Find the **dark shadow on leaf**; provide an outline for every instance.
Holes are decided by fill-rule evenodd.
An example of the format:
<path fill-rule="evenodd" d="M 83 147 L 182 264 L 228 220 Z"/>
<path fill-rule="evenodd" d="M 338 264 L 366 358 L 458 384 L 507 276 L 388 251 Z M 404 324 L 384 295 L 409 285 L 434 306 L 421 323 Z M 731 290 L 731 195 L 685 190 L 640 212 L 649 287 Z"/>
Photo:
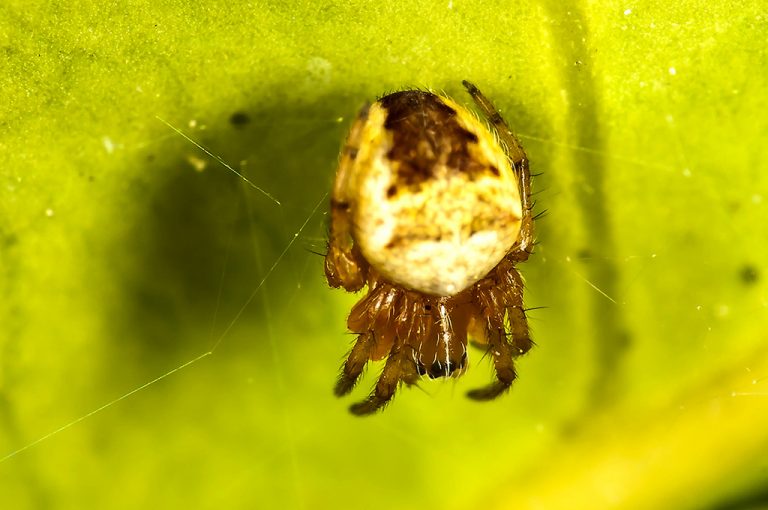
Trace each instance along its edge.
<path fill-rule="evenodd" d="M 293 237 L 329 188 L 336 165 L 338 151 L 349 122 L 337 120 L 341 115 L 350 120 L 359 103 L 339 97 L 328 97 L 308 105 L 279 105 L 267 110 L 237 104 L 213 118 L 197 120 L 208 125 L 205 130 L 187 128 L 185 121 L 167 120 L 282 202 L 278 205 L 181 136 L 173 136 L 146 155 L 145 178 L 128 186 L 140 212 L 128 237 L 120 240 L 115 252 L 126 258 L 114 275 L 121 294 L 109 320 L 115 330 L 114 362 L 122 366 L 131 381 L 153 376 L 211 348 L 222 335 L 233 336 L 239 326 L 263 322 L 266 311 L 259 303 L 259 294 L 249 301 L 289 243 L 294 243 L 267 279 L 270 314 L 279 314 L 287 302 L 304 306 L 315 298 L 315 291 L 323 291 L 322 260 L 308 253 L 307 246 L 315 246 L 325 237 L 325 200 L 297 239 Z M 263 349 L 263 339 L 254 338 L 252 343 L 232 347 L 232 351 Z"/>

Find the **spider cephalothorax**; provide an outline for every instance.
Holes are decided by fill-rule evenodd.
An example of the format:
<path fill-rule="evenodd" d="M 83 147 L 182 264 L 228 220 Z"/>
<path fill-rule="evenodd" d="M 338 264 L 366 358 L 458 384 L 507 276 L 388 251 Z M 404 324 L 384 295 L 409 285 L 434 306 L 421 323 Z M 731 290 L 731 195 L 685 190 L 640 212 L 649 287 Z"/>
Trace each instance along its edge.
<path fill-rule="evenodd" d="M 416 89 L 393 93 L 362 109 L 348 136 L 336 175 L 331 202 L 331 228 L 325 270 L 329 285 L 355 292 L 367 286 L 368 294 L 354 306 L 347 322 L 350 330 L 359 335 L 342 371 L 335 390 L 340 397 L 352 389 L 368 361 L 386 358 L 384 369 L 370 398 L 351 407 L 353 414 L 369 414 L 390 401 L 401 381 L 410 386 L 425 374 L 432 378 L 461 374 L 466 367 L 468 338 L 485 345 L 496 366 L 497 381 L 485 388 L 468 392 L 471 399 L 490 400 L 508 389 L 515 377 L 514 359 L 532 347 L 523 302 L 523 282 L 514 265 L 527 259 L 533 242 L 528 162 L 522 147 L 494 107 L 474 85 L 464 81 L 465 87 L 494 129 L 497 136 L 467 110 L 448 98 Z"/>

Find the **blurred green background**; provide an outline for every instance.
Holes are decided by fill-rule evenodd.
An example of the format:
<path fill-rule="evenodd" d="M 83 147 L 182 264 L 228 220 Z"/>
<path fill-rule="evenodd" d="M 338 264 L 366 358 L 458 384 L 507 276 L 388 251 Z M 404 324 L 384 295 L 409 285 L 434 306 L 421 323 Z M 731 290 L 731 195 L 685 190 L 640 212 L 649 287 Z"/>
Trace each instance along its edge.
<path fill-rule="evenodd" d="M 0 6 L 0 492 L 3 508 L 548 508 L 746 509 L 768 507 L 768 112 L 767 11 L 763 2 L 652 1 L 558 2 L 440 0 L 412 2 L 50 2 L 6 0 Z M 520 377 L 510 394 L 490 404 L 470 403 L 462 394 L 492 378 L 491 365 L 475 351 L 466 377 L 401 392 L 386 412 L 365 420 L 349 416 L 346 407 L 367 393 L 379 368 L 374 366 L 351 399 L 335 400 L 330 389 L 353 337 L 345 333 L 345 316 L 357 297 L 328 289 L 322 273 L 326 200 L 342 138 L 362 101 L 405 87 L 432 87 L 467 103 L 460 80 L 469 78 L 497 103 L 526 146 L 537 181 L 539 247 L 524 271 L 530 314 L 537 347 L 518 363 Z M 181 129 L 279 199 L 277 206 L 157 119 Z"/>

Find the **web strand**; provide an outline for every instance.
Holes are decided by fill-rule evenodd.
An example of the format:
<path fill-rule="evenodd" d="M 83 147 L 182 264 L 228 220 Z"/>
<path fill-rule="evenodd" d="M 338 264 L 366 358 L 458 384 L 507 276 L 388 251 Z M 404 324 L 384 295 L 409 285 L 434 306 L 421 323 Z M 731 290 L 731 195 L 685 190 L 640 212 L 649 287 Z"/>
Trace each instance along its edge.
<path fill-rule="evenodd" d="M 156 115 L 157 119 L 167 125 L 171 129 L 191 143 L 201 150 L 207 155 L 214 159 L 249 185 L 267 197 L 278 205 L 282 204 L 271 194 L 255 184 L 227 163 L 220 157 L 214 154 L 205 147 L 168 122 Z"/>
<path fill-rule="evenodd" d="M 316 204 L 304 222 L 295 233 L 246 301 L 241 307 L 229 324 L 210 349 L 151 380 L 107 402 L 91 411 L 59 427 L 29 443 L 0 457 L 0 464 L 14 457 L 55 436 L 122 401 L 175 374 L 212 355 L 247 308 L 258 293 L 261 288 L 296 241 L 327 198 L 327 191 Z"/>

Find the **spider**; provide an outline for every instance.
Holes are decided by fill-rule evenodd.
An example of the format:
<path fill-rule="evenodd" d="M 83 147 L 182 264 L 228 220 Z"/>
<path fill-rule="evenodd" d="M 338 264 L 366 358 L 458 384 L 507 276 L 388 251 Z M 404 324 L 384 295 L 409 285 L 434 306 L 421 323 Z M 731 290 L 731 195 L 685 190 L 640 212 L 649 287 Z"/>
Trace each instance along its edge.
<path fill-rule="evenodd" d="M 343 147 L 332 191 L 330 230 L 324 273 L 330 286 L 355 293 L 367 285 L 367 294 L 352 307 L 347 323 L 349 330 L 358 335 L 335 387 L 337 397 L 351 392 L 369 360 L 387 359 L 370 397 L 349 407 L 354 415 L 372 414 L 391 400 L 400 384 L 413 385 L 424 375 L 434 378 L 462 375 L 467 367 L 467 337 L 484 347 L 494 362 L 496 380 L 486 387 L 467 392 L 468 398 L 490 401 L 506 391 L 516 377 L 514 360 L 532 347 L 523 300 L 523 281 L 515 265 L 528 259 L 533 245 L 533 223 L 528 162 L 524 149 L 494 106 L 475 85 L 463 80 L 464 87 L 493 128 L 495 135 L 473 114 L 449 98 L 422 90 L 407 90 L 389 94 L 361 109 Z"/>

